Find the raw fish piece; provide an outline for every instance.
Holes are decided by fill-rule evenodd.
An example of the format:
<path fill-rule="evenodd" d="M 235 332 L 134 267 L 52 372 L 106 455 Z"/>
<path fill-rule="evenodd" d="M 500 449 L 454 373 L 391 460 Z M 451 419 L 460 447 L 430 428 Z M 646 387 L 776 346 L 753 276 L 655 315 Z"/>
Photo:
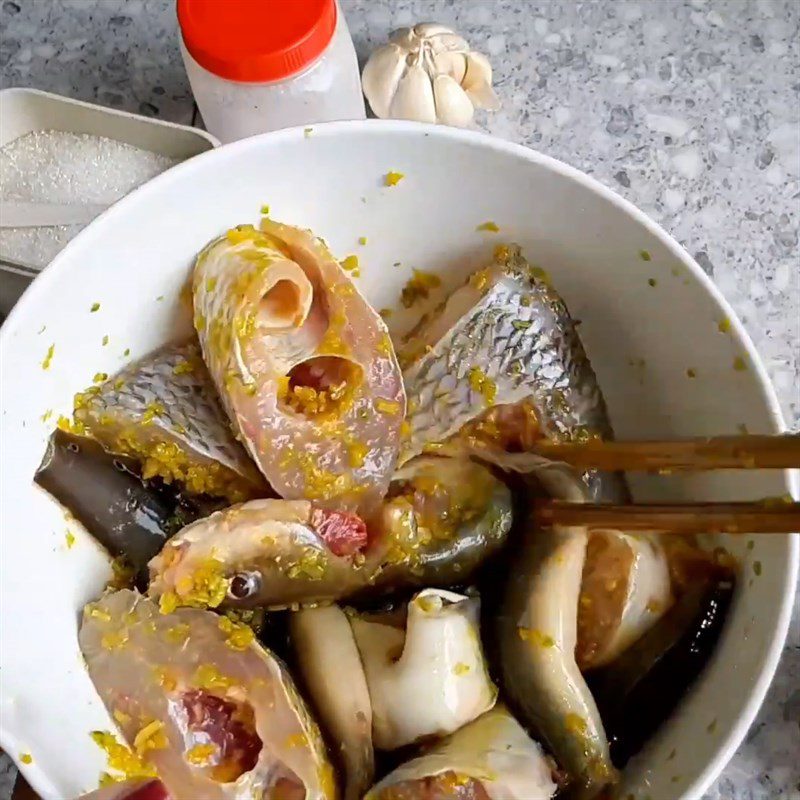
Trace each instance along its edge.
<path fill-rule="evenodd" d="M 480 420 L 492 407 L 525 404 L 533 411 L 541 436 L 572 439 L 589 436 L 612 437 L 612 433 L 603 398 L 570 314 L 543 271 L 530 265 L 522 256 L 518 245 L 496 247 L 494 263 L 472 275 L 463 287 L 454 292 L 437 312 L 416 328 L 400 352 L 404 380 L 407 390 L 409 435 L 403 446 L 402 460 L 413 457 L 432 444 L 445 442 Z M 598 499 L 613 489 L 596 486 L 597 476 L 590 476 L 590 485 Z M 484 433 L 498 427 L 497 420 L 484 421 Z"/>
<path fill-rule="evenodd" d="M 137 574 L 144 569 L 149 560 L 158 553 L 171 536 L 194 519 L 213 510 L 212 504 L 181 498 L 175 489 L 142 479 L 140 467 L 134 459 L 107 453 L 97 441 L 57 429 L 51 436 L 45 456 L 34 477 L 35 482 L 51 494 L 113 557 L 124 556 Z"/>
<path fill-rule="evenodd" d="M 372 703 L 374 743 L 377 748 L 390 750 L 434 736 L 443 736 L 453 732 L 490 709 L 495 703 L 497 691 L 489 676 L 480 641 L 479 620 L 479 598 L 436 589 L 425 589 L 408 602 L 405 626 L 399 628 L 365 614 L 350 613 L 350 622 L 364 669 Z"/>
<path fill-rule="evenodd" d="M 320 733 L 281 662 L 255 641 L 252 631 L 212 612 L 185 608 L 168 615 L 161 613 L 155 604 L 135 592 L 124 590 L 109 594 L 85 607 L 79 641 L 92 681 L 138 760 L 140 774 L 157 775 L 173 797 L 209 800 L 251 800 L 255 797 L 277 797 L 301 800 L 333 800 L 336 796 L 332 767 L 327 760 Z M 116 743 L 110 734 L 96 731 L 92 738 L 111 754 Z"/>
<path fill-rule="evenodd" d="M 497 706 L 433 747 L 422 755 L 400 766 L 382 780 L 367 793 L 365 800 L 547 800 L 555 794 L 557 785 L 553 778 L 554 766 L 537 742 L 532 740 L 504 706 Z"/>
<path fill-rule="evenodd" d="M 168 542 L 161 553 L 150 562 L 151 593 L 169 608 L 180 605 L 287 608 L 295 604 L 316 604 L 403 588 L 443 585 L 469 580 L 480 565 L 503 545 L 512 522 L 511 493 L 487 468 L 469 461 L 425 457 L 407 465 L 397 475 L 387 499 L 378 508 L 369 531 L 362 519 L 348 512 L 331 511 L 308 501 L 258 500 L 227 508 L 186 527 Z"/>
<path fill-rule="evenodd" d="M 629 534 L 614 530 L 592 530 L 589 537 L 582 578 L 580 601 L 578 609 L 576 660 L 582 671 L 597 668 L 612 662 L 656 623 L 672 604 L 671 579 L 666 555 L 657 535 Z"/>
<path fill-rule="evenodd" d="M 158 476 L 168 482 L 177 481 L 190 493 L 221 496 L 233 501 L 272 494 L 241 446 L 234 437 L 195 343 L 164 348 L 127 367 L 103 383 L 76 395 L 74 415 L 76 432 L 87 434 L 98 440 L 109 451 L 134 457 L 142 461 L 144 478 Z"/>
<path fill-rule="evenodd" d="M 230 417 L 245 446 L 271 485 L 283 498 L 312 500 L 333 508 L 370 513 L 384 496 L 396 463 L 405 408 L 405 394 L 398 364 L 384 322 L 364 299 L 322 241 L 309 232 L 264 219 L 261 231 L 243 224 L 212 242 L 199 254 L 193 272 L 194 319 L 206 362 Z"/>
<path fill-rule="evenodd" d="M 150 564 L 151 580 L 149 595 L 159 598 L 162 609 L 169 610 L 178 606 L 253 608 L 257 607 L 284 608 L 297 603 L 317 603 L 334 601 L 365 584 L 367 579 L 358 550 L 366 544 L 366 526 L 356 515 L 319 508 L 308 501 L 256 500 L 227 508 L 191 524 L 170 540 Z"/>
<path fill-rule="evenodd" d="M 496 622 L 498 653 L 504 690 L 523 723 L 543 738 L 559 764 L 570 775 L 572 795 L 577 798 L 594 798 L 616 778 L 602 721 L 593 697 L 576 663 L 577 621 L 582 574 L 588 537 L 587 529 L 578 527 L 556 527 L 546 531 L 534 530 L 529 522 L 518 548 L 512 553 L 501 609 Z M 555 496 L 579 503 L 588 492 L 575 476 L 571 487 L 564 481 Z M 557 482 L 548 479 L 557 473 L 539 475 L 549 483 L 551 493 Z"/>
<path fill-rule="evenodd" d="M 372 735 L 372 704 L 359 653 L 347 614 L 336 605 L 290 611 L 289 630 L 297 664 L 310 700 L 331 745 L 334 759 L 339 762 L 345 777 L 343 800 L 360 800 L 374 779 L 374 755 Z"/>
<path fill-rule="evenodd" d="M 512 498 L 508 487 L 485 467 L 470 460 L 422 456 L 406 464 L 394 476 L 389 493 L 374 521 L 376 544 L 367 557 L 372 574 L 371 585 L 379 589 L 401 586 L 446 586 L 469 581 L 479 566 L 505 543 L 512 521 Z"/>

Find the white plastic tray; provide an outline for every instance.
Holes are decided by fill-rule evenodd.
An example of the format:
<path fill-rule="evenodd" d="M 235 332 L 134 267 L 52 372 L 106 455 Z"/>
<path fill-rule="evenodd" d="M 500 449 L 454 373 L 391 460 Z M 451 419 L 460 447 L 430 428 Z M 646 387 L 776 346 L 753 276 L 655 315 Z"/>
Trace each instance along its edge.
<path fill-rule="evenodd" d="M 0 91 L 0 146 L 27 133 L 38 130 L 54 130 L 103 136 L 176 159 L 184 160 L 218 146 L 220 142 L 206 131 L 104 107 L 38 90 L 22 88 L 10 88 Z"/>
<path fill-rule="evenodd" d="M 207 132 L 194 128 L 104 107 L 39 90 L 23 88 L 0 89 L 0 147 L 21 136 L 37 130 L 54 130 L 103 136 L 175 159 L 184 160 L 219 146 L 219 141 Z M 28 283 L 0 266 L 0 315 L 6 316 Z"/>

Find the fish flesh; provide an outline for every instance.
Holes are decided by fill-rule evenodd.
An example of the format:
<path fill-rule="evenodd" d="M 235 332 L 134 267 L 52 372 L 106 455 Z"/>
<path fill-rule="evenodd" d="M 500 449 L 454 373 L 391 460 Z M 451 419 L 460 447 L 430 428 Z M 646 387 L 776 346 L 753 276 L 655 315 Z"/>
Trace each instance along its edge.
<path fill-rule="evenodd" d="M 589 535 L 582 577 L 577 623 L 576 661 L 582 672 L 604 666 L 612 662 L 657 622 L 673 603 L 670 573 L 666 554 L 656 535 L 630 534 L 614 530 L 592 530 Z"/>
<path fill-rule="evenodd" d="M 254 797 L 282 797 L 309 800 L 335 800 L 336 790 L 332 766 L 327 759 L 320 732 L 281 662 L 255 641 L 252 630 L 211 612 L 187 607 L 166 615 L 153 603 L 136 592 L 121 589 L 85 606 L 78 639 L 92 682 L 131 748 L 124 747 L 109 732 L 95 731 L 91 737 L 108 753 L 110 766 L 120 767 L 120 747 L 137 777 L 158 777 L 173 797 L 212 800 L 250 800 Z"/>
<path fill-rule="evenodd" d="M 592 799 L 616 779 L 604 726 L 591 692 L 575 660 L 579 600 L 588 536 L 586 528 L 556 526 L 545 532 L 537 531 L 529 521 L 517 549 L 512 553 L 501 608 L 496 620 L 498 653 L 504 688 L 510 703 L 525 724 L 542 736 L 560 766 L 570 774 L 572 797 Z M 562 482 L 556 497 L 574 502 L 582 502 L 589 491 L 575 475 L 571 485 Z M 549 480 L 550 492 L 556 487 L 556 481 Z M 545 472 L 545 481 L 557 473 Z"/>
<path fill-rule="evenodd" d="M 309 499 L 332 508 L 370 514 L 384 495 L 396 464 L 405 412 L 405 394 L 399 367 L 386 327 L 321 240 L 310 232 L 264 219 L 259 230 L 243 224 L 210 243 L 198 256 L 193 273 L 194 321 L 207 365 L 242 442 L 276 493 L 287 499 Z"/>
<path fill-rule="evenodd" d="M 498 705 L 414 759 L 401 765 L 378 783 L 365 795 L 365 800 L 549 800 L 557 790 L 554 765 L 538 743 L 533 741 L 505 707 Z"/>
<path fill-rule="evenodd" d="M 552 287 L 545 272 L 527 263 L 516 244 L 496 248 L 493 264 L 473 274 L 464 285 L 453 293 L 438 311 L 414 329 L 399 354 L 408 397 L 407 433 L 400 460 L 408 459 L 438 444 L 452 439 L 469 426 L 484 421 L 483 429 L 494 433 L 499 420 L 481 420 L 492 408 L 529 404 L 541 437 L 571 440 L 598 436 L 608 440 L 612 435 L 604 400 L 574 324 L 562 299 Z M 596 476 L 589 476 L 594 499 L 610 499 L 621 490 L 610 481 L 601 486 Z M 482 433 L 473 427 L 471 434 Z"/>
<path fill-rule="evenodd" d="M 168 482 L 177 481 L 190 493 L 225 497 L 233 502 L 271 494 L 262 477 L 232 433 L 196 344 L 190 343 L 164 348 L 127 367 L 111 378 L 76 395 L 72 431 L 93 437 L 109 451 L 138 458 L 142 463 L 143 478 L 159 477 Z"/>
<path fill-rule="evenodd" d="M 162 608 L 168 611 L 180 606 L 251 608 L 285 608 L 300 603 L 312 604 L 336 601 L 367 582 L 360 550 L 366 543 L 366 526 L 356 515 L 345 512 L 330 511 L 309 502 L 265 499 L 232 506 L 192 523 L 171 539 L 150 563 L 150 597 L 158 598 Z"/>
<path fill-rule="evenodd" d="M 490 709 L 496 701 L 497 690 L 491 680 L 481 646 L 479 628 L 480 598 L 438 589 L 426 589 L 416 594 L 408 603 L 405 625 L 399 628 L 369 614 L 350 613 L 350 623 L 363 667 L 372 703 L 373 735 L 375 746 L 389 751 L 434 736 L 442 736 L 453 732 Z"/>
<path fill-rule="evenodd" d="M 468 461 L 422 456 L 398 472 L 386 500 L 378 508 L 369 527 L 354 513 L 330 510 L 310 501 L 256 500 L 226 508 L 187 526 L 171 539 L 150 563 L 150 593 L 169 608 L 178 605 L 282 608 L 369 597 L 395 589 L 445 585 L 470 580 L 481 564 L 504 544 L 512 523 L 511 491 L 484 466 Z"/>
<path fill-rule="evenodd" d="M 214 509 L 211 503 L 182 497 L 174 488 L 143 479 L 140 466 L 135 459 L 107 453 L 97 441 L 56 429 L 50 438 L 45 455 L 34 477 L 34 481 L 48 492 L 114 557 L 124 557 L 136 573 L 141 573 L 170 537 L 188 523 Z"/>
<path fill-rule="evenodd" d="M 296 662 L 309 698 L 330 744 L 334 760 L 338 761 L 344 776 L 344 800 L 360 800 L 373 781 L 375 769 L 372 730 L 373 719 L 372 704 L 364 670 L 348 616 L 339 606 L 332 605 L 324 607 L 306 608 L 289 613 L 289 631 Z M 342 678 L 346 677 L 346 691 L 342 690 Z"/>

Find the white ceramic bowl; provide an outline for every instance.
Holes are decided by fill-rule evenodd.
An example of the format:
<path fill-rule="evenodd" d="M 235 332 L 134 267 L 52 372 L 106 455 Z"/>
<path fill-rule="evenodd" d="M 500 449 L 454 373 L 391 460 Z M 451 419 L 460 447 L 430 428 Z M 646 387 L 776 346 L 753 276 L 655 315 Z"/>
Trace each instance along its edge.
<path fill-rule="evenodd" d="M 2 616 L 0 655 L 2 747 L 14 756 L 30 751 L 34 763 L 22 766 L 25 776 L 46 799 L 65 800 L 95 785 L 104 760 L 87 733 L 111 724 L 83 668 L 75 637 L 79 608 L 99 592 L 109 574 L 106 560 L 83 531 L 72 549 L 65 547 L 65 514 L 30 481 L 57 415 L 70 413 L 73 393 L 87 386 L 97 371 L 112 372 L 164 343 L 185 325 L 179 294 L 194 255 L 207 241 L 235 223 L 256 222 L 261 205 L 269 204 L 273 218 L 313 228 L 341 256 L 357 252 L 362 264 L 360 286 L 377 308 L 394 306 L 413 266 L 438 272 L 447 291 L 487 259 L 494 243 L 513 240 L 521 243 L 530 259 L 547 270 L 577 319 L 620 438 L 732 433 L 744 423 L 751 432 L 776 432 L 784 428 L 773 391 L 749 339 L 718 291 L 683 249 L 633 206 L 579 171 L 527 149 L 478 134 L 408 123 L 370 121 L 282 131 L 238 142 L 182 163 L 118 203 L 77 237 L 28 290 L 2 330 L 2 436 L 0 585 Z M 762 700 L 777 663 L 787 629 L 798 560 L 797 536 L 755 536 L 752 551 L 742 539 L 726 542 L 742 559 L 742 576 L 720 645 L 697 684 L 640 758 L 625 773 L 622 797 L 698 798 L 740 743 Z M 780 473 L 728 474 L 633 479 L 638 498 L 745 499 L 785 493 L 788 479 Z M 385 188 L 382 177 L 391 169 L 406 175 L 398 185 Z M 495 220 L 500 233 L 478 232 L 476 225 Z M 396 331 L 411 323 L 406 314 L 391 317 Z M 56 344 L 50 368 L 41 364 L 50 345 Z M 732 319 L 729 333 L 717 330 L 723 318 Z M 746 370 L 732 368 L 737 357 L 744 358 Z"/>

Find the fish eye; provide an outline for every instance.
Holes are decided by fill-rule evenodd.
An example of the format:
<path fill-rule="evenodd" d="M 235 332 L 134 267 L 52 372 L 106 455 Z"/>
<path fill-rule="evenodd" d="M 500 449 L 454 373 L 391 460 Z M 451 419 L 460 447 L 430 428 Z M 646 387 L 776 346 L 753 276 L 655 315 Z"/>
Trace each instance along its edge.
<path fill-rule="evenodd" d="M 242 600 L 249 598 L 258 592 L 260 588 L 260 574 L 253 572 L 239 572 L 234 575 L 231 581 L 228 591 L 228 595 L 231 599 Z"/>
<path fill-rule="evenodd" d="M 70 442 L 67 446 L 68 450 L 74 453 L 76 453 L 80 452 L 80 447 L 77 443 L 73 442 Z"/>

